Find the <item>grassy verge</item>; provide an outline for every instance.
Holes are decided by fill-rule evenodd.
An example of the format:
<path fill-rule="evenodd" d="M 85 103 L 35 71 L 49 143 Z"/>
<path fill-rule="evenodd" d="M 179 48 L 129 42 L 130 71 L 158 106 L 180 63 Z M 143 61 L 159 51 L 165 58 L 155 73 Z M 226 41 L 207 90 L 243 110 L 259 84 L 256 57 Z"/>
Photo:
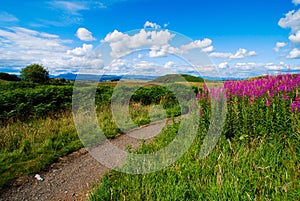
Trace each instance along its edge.
<path fill-rule="evenodd" d="M 21 176 L 31 174 L 39 171 L 54 162 L 60 157 L 77 150 L 83 146 L 77 134 L 73 120 L 72 113 L 67 112 L 63 114 L 52 115 L 45 118 L 38 118 L 26 121 L 18 121 L 9 123 L 0 126 L 0 187 L 2 187 L 14 179 Z M 152 110 L 152 118 L 150 112 L 153 106 L 145 106 L 139 103 L 133 103 L 130 108 L 130 116 L 134 123 L 138 126 L 150 123 L 150 122 L 166 118 L 162 115 L 161 110 L 154 111 Z M 111 111 L 110 106 L 97 106 L 98 124 L 108 138 L 113 138 L 118 134 L 122 132 L 116 124 Z M 177 109 L 171 109 L 168 111 L 176 113 Z M 126 129 L 131 129 L 130 127 Z"/>
<path fill-rule="evenodd" d="M 71 114 L 68 113 L 59 115 L 51 117 L 37 119 L 27 122 L 17 122 L 0 127 L 0 133 L 1 137 L 0 144 L 1 149 L 0 154 L 0 172 L 1 176 L 0 183 L 1 187 L 11 180 L 20 176 L 30 174 L 42 169 L 55 161 L 60 157 L 65 155 L 82 147 L 82 145 L 76 133 L 75 127 L 72 122 L 72 118 Z"/>

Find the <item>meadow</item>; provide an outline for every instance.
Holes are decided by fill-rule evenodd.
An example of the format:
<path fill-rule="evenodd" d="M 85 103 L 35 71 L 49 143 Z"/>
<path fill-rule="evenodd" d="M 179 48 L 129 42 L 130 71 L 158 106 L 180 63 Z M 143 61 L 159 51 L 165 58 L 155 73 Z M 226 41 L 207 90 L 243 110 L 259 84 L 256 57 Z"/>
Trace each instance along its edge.
<path fill-rule="evenodd" d="M 300 75 L 288 75 L 269 76 L 243 81 L 226 81 L 223 87 L 208 88 L 205 84 L 199 88 L 197 95 L 199 114 L 200 118 L 199 129 L 196 139 L 193 143 L 188 152 L 175 163 L 167 168 L 154 173 L 135 175 L 112 171 L 106 174 L 99 185 L 91 195 L 89 200 L 300 200 L 299 155 L 300 124 L 299 120 L 300 104 L 299 93 Z M 222 135 L 216 146 L 207 157 L 200 158 L 199 153 L 210 123 L 211 107 L 210 101 L 220 101 L 225 97 L 227 103 L 226 120 Z M 149 145 L 144 144 L 136 153 L 152 153 L 164 147 L 174 139 L 178 131 L 180 125 L 175 123 L 162 131 L 161 135 L 155 137 L 154 142 Z"/>
<path fill-rule="evenodd" d="M 107 173 L 90 196 L 89 200 L 300 200 L 300 194 L 299 170 L 300 98 L 298 93 L 300 82 L 300 75 L 288 75 L 268 76 L 240 81 L 225 81 L 222 86 L 190 80 L 193 86 L 196 111 L 199 116 L 198 132 L 196 137 L 188 151 L 176 162 L 165 169 L 152 173 L 140 175 L 134 175 L 113 171 Z M 73 122 L 72 105 L 73 82 L 54 82 L 50 84 L 38 84 L 18 81 L 8 82 L 2 81 L 0 85 L 0 116 L 1 120 L 0 129 L 0 187 L 7 185 L 18 177 L 34 173 L 46 168 L 60 157 L 84 147 L 78 136 Z M 138 89 L 130 99 L 130 116 L 135 124 L 139 126 L 168 117 L 173 118 L 189 112 L 191 105 L 179 105 L 178 101 L 172 92 L 161 86 L 157 86 L 161 80 L 156 80 L 148 86 Z M 130 81 L 118 88 L 121 92 L 113 94 L 116 83 L 112 82 L 100 83 L 96 90 L 95 102 L 98 121 L 100 126 L 108 138 L 113 138 L 122 131 L 116 124 L 110 106 L 111 100 L 115 99 L 121 105 L 124 101 L 123 92 L 135 89 L 136 82 Z M 213 102 L 226 101 L 226 117 L 222 134 L 215 148 L 204 158 L 198 156 L 210 125 Z M 153 153 L 169 144 L 176 136 L 181 124 L 174 121 L 172 125 L 167 126 L 160 134 L 154 138 L 152 144 L 141 144 L 140 148 L 134 153 Z M 176 83 L 171 86 L 180 93 L 184 94 L 186 83 Z M 161 82 L 170 82 L 174 79 L 163 78 Z M 152 110 L 156 104 L 162 106 L 156 110 Z"/>
<path fill-rule="evenodd" d="M 77 134 L 73 119 L 72 108 L 73 82 L 56 82 L 55 79 L 52 83 L 42 84 L 18 81 L 19 82 L 1 82 L 0 85 L 0 181 L 0 187 L 7 185 L 12 181 L 20 176 L 32 174 L 46 168 L 61 157 L 66 155 L 83 147 L 83 145 Z M 159 120 L 166 117 L 176 116 L 180 115 L 181 111 L 173 95 L 167 90 L 162 87 L 154 86 L 141 88 L 133 95 L 130 107 L 130 116 L 137 127 L 146 124 L 153 120 Z M 100 83 L 96 90 L 95 101 L 98 121 L 100 126 L 107 138 L 113 138 L 122 132 L 115 123 L 110 106 L 113 91 L 116 83 L 107 82 L 105 83 Z M 164 99 L 162 103 L 167 110 L 166 116 L 157 111 L 151 118 L 148 114 L 153 105 L 159 102 L 162 95 Z M 137 82 L 128 82 L 121 90 L 127 91 L 133 89 Z M 122 95 L 118 98 L 122 101 Z M 84 90 L 89 90 L 88 86 Z"/>

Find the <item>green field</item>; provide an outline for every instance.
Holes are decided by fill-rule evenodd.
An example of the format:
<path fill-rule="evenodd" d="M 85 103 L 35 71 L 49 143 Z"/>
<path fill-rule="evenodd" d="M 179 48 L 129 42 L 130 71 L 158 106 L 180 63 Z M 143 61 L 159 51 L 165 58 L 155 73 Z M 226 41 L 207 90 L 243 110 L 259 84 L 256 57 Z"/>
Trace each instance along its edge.
<path fill-rule="evenodd" d="M 167 117 L 172 118 L 196 110 L 199 116 L 198 130 L 195 140 L 184 156 L 170 166 L 162 170 L 148 174 L 134 175 L 111 171 L 106 174 L 90 196 L 90 200 L 300 200 L 299 163 L 299 141 L 300 137 L 299 98 L 298 94 L 300 79 L 300 75 L 289 75 L 274 77 L 264 77 L 243 81 L 225 82 L 225 91 L 220 90 L 214 83 L 205 84 L 191 80 L 196 101 L 193 105 L 187 104 L 180 105 L 172 89 L 182 97 L 190 87 L 177 80 L 166 88 L 157 83 L 152 83 L 135 91 L 131 97 L 129 107 L 130 117 L 137 126 L 147 124 L 154 120 L 159 120 Z M 0 132 L 0 187 L 5 186 L 18 177 L 34 173 L 48 166 L 60 157 L 79 149 L 83 146 L 78 136 L 73 122 L 72 105 L 73 82 L 60 82 L 41 84 L 20 81 L 0 82 L 0 115 L 1 119 Z M 123 94 L 136 89 L 137 81 L 127 81 L 122 84 L 115 82 L 100 83 L 96 89 L 95 100 L 97 118 L 100 126 L 108 138 L 113 138 L 121 132 L 113 118 L 110 104 L 113 99 L 122 110 L 122 105 L 125 101 Z M 215 148 L 204 158 L 200 158 L 199 153 L 211 122 L 212 109 L 218 109 L 218 104 L 211 104 L 222 100 L 226 102 L 226 119 L 222 134 Z M 175 123 L 164 129 L 160 135 L 156 136 L 151 144 L 142 144 L 140 149 L 134 152 L 146 154 L 154 153 L 169 144 L 176 136 L 180 127 L 179 123 Z M 161 105 L 160 109 L 153 111 L 155 105 Z M 90 90 L 88 86 L 82 90 Z"/>

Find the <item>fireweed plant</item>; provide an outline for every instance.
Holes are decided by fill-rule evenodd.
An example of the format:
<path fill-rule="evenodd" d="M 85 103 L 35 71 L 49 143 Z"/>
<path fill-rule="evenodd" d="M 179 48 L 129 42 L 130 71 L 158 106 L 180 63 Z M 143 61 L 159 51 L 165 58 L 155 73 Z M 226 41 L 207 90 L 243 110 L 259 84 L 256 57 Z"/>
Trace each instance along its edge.
<path fill-rule="evenodd" d="M 188 151 L 177 161 L 172 165 L 160 171 L 148 174 L 134 175 L 111 171 L 105 175 L 98 187 L 90 196 L 90 200 L 198 200 L 299 200 L 299 138 L 300 130 L 299 111 L 300 113 L 298 92 L 300 83 L 300 75 L 284 74 L 286 75 L 270 76 L 241 81 L 225 81 L 222 87 L 208 83 L 196 89 L 196 96 L 200 115 L 199 130 L 196 138 Z M 227 104 L 226 120 L 222 135 L 213 150 L 204 158 L 200 159 L 199 154 L 210 123 L 212 104 L 216 101 L 223 101 L 226 97 Z M 136 153 L 152 153 L 163 148 L 172 141 L 178 130 L 179 124 L 175 123 L 162 130 L 160 135 L 156 136 L 150 144 L 142 144 Z"/>
<path fill-rule="evenodd" d="M 270 76 L 268 75 L 262 78 L 238 81 L 224 81 L 224 87 L 213 87 L 209 88 L 204 84 L 198 91 L 196 96 L 199 104 L 199 115 L 202 116 L 204 111 L 208 110 L 210 99 L 212 98 L 217 101 L 219 101 L 221 95 L 225 96 L 227 100 L 227 114 L 225 128 L 224 132 L 227 138 L 231 138 L 238 134 L 256 137 L 258 135 L 270 133 L 282 133 L 297 132 L 299 120 L 298 115 L 300 111 L 300 98 L 298 94 L 298 90 L 300 85 L 300 74 L 283 74 L 285 75 Z M 207 119 L 207 115 L 201 119 Z"/>

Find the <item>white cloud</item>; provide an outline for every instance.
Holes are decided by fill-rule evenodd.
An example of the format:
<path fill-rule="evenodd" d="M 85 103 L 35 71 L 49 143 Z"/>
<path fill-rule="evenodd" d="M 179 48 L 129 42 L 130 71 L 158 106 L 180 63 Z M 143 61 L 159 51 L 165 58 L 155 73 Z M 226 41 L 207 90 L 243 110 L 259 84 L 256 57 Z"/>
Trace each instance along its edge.
<path fill-rule="evenodd" d="M 155 45 L 151 47 L 151 51 L 149 52 L 148 56 L 153 58 L 154 57 L 163 57 L 168 55 L 169 54 L 180 54 L 184 52 L 181 49 L 177 48 L 174 47 L 168 44 L 161 46 L 157 46 Z"/>
<path fill-rule="evenodd" d="M 70 50 L 68 46 L 72 41 L 68 40 L 63 40 L 58 36 L 53 34 L 41 32 L 20 27 L 13 27 L 8 29 L 0 29 L 0 68 L 12 68 L 16 71 L 20 71 L 21 68 L 32 63 L 40 63 L 48 68 L 51 74 L 55 74 L 62 69 L 66 72 L 78 71 L 79 68 L 86 68 L 86 72 L 89 69 L 95 72 L 95 68 L 99 68 L 103 62 L 100 56 L 101 55 L 89 54 L 93 46 L 85 44 L 81 47 Z"/>
<path fill-rule="evenodd" d="M 291 34 L 289 37 L 289 39 L 291 42 L 296 44 L 300 43 L 300 30 L 298 30 L 295 34 Z"/>
<path fill-rule="evenodd" d="M 276 45 L 276 47 L 274 47 L 274 51 L 279 52 L 280 48 L 282 48 L 288 45 L 286 44 L 288 43 L 282 42 L 277 42 Z"/>
<path fill-rule="evenodd" d="M 78 47 L 71 50 L 68 50 L 67 53 L 68 55 L 79 56 L 77 57 L 87 56 L 90 52 L 91 54 L 92 48 L 93 50 L 93 45 L 89 44 L 83 44 L 83 46 L 82 47 Z"/>
<path fill-rule="evenodd" d="M 219 64 L 218 67 L 222 69 L 227 68 L 229 68 L 228 62 L 223 62 Z"/>
<path fill-rule="evenodd" d="M 181 46 L 181 48 L 184 52 L 185 51 L 196 49 L 202 49 L 204 53 L 205 52 L 209 52 L 213 51 L 212 40 L 207 38 L 206 38 L 202 40 L 196 40 L 186 45 Z"/>
<path fill-rule="evenodd" d="M 154 23 L 147 21 L 146 22 L 144 25 L 144 28 L 151 27 L 149 28 L 160 29 L 161 27 L 161 26 L 155 23 Z"/>
<path fill-rule="evenodd" d="M 293 0 L 292 2 L 296 5 L 300 4 L 300 0 Z"/>
<path fill-rule="evenodd" d="M 300 9 L 297 11 L 293 10 L 288 12 L 285 16 L 285 17 L 280 19 L 278 23 L 279 26 L 283 28 L 291 28 L 293 33 L 299 30 L 300 30 Z"/>
<path fill-rule="evenodd" d="M 233 54 L 231 53 L 214 52 L 209 55 L 211 57 L 223 58 L 234 59 L 240 59 L 248 57 L 256 56 L 257 55 L 255 51 L 251 51 L 249 52 L 245 49 L 244 48 L 240 48 L 237 52 Z"/>
<path fill-rule="evenodd" d="M 155 47 L 160 47 L 168 45 L 168 41 L 174 37 L 175 35 L 170 33 L 168 30 L 154 31 L 147 31 L 143 29 L 137 33 L 131 36 L 127 34 L 125 34 L 116 30 L 113 32 L 106 35 L 106 36 L 102 42 L 108 42 L 112 50 L 111 52 L 111 56 L 116 57 L 118 57 L 123 56 L 127 54 L 131 51 L 135 49 L 143 48 L 147 48 L 157 46 Z"/>
<path fill-rule="evenodd" d="M 211 57 L 222 58 L 228 58 L 233 54 L 231 53 L 226 53 L 218 52 L 214 52 L 208 55 Z"/>
<path fill-rule="evenodd" d="M 13 15 L 6 12 L 0 12 L 0 21 L 5 22 L 17 22 L 20 20 L 17 18 Z"/>
<path fill-rule="evenodd" d="M 176 63 L 172 61 L 169 61 L 165 63 L 164 66 L 166 68 L 170 68 L 175 66 L 176 64 Z"/>
<path fill-rule="evenodd" d="M 300 50 L 297 48 L 295 48 L 292 50 L 291 51 L 287 57 L 287 58 L 294 59 L 300 59 Z"/>
<path fill-rule="evenodd" d="M 208 53 L 209 52 L 213 52 L 214 50 L 214 46 L 209 46 L 207 47 L 202 49 L 201 51 L 204 52 Z"/>
<path fill-rule="evenodd" d="M 80 40 L 85 41 L 91 41 L 96 40 L 92 35 L 92 33 L 88 30 L 85 28 L 78 28 L 77 33 L 76 31 L 76 35 Z"/>
<path fill-rule="evenodd" d="M 100 42 L 104 43 L 108 43 L 112 50 L 110 55 L 115 58 L 124 56 L 134 50 L 141 48 L 145 49 L 149 48 L 151 50 L 148 55 L 150 57 L 163 57 L 169 54 L 184 54 L 191 50 L 199 49 L 203 52 L 211 52 L 215 49 L 212 45 L 212 40 L 206 38 L 202 40 L 196 40 L 191 42 L 187 44 L 184 44 L 178 47 L 175 47 L 170 44 L 171 39 L 173 39 L 176 35 L 167 30 L 150 30 L 140 29 L 137 33 L 129 35 L 130 34 L 120 32 L 117 30 L 107 34 L 105 38 Z M 144 24 L 155 27 L 155 23 L 147 22 Z"/>

